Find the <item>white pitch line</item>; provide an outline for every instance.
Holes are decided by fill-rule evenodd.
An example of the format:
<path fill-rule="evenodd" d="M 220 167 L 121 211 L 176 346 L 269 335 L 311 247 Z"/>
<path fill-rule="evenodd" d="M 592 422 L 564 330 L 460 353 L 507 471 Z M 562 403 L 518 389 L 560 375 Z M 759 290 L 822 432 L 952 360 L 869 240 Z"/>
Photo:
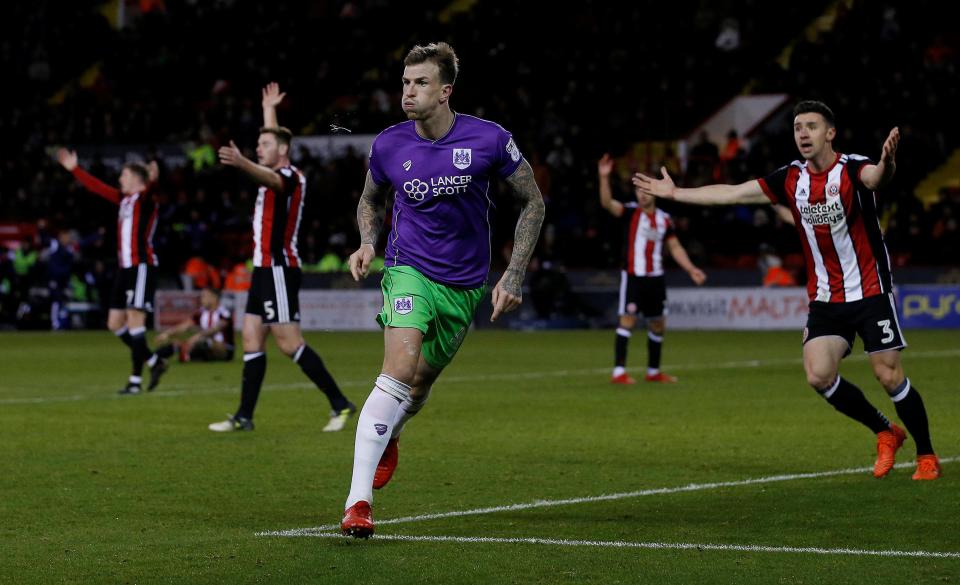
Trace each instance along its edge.
<path fill-rule="evenodd" d="M 880 550 L 836 548 L 752 545 L 645 542 L 580 540 L 545 538 L 508 538 L 486 537 L 433 536 L 397 535 L 378 535 L 373 538 L 377 541 L 383 541 L 491 544 L 525 544 L 582 547 L 615 548 L 629 548 L 663 550 L 682 550 L 752 552 L 863 556 L 921 558 L 937 558 L 960 559 L 960 552 Z M 304 535 L 316 538 L 345 539 L 343 535 L 334 533 Z"/>
<path fill-rule="evenodd" d="M 490 374 L 451 376 L 441 378 L 439 384 L 468 383 L 491 381 L 506 381 L 528 379 L 561 378 L 608 373 L 610 368 L 595 368 Z M 802 364 L 802 358 L 778 358 L 766 360 L 747 360 L 712 363 L 670 364 L 662 366 L 664 370 L 681 371 L 690 371 L 714 369 L 746 369 L 781 365 Z M 84 389 L 98 390 L 96 394 L 77 394 L 64 396 L 42 397 L 20 397 L 0 399 L 0 405 L 38 404 L 72 402 L 91 400 L 130 400 L 130 397 L 103 393 L 103 386 L 88 386 Z M 152 395 L 158 397 L 174 397 L 194 395 L 206 395 L 235 394 L 239 389 L 236 385 L 220 388 L 198 389 L 192 384 L 165 384 Z M 316 387 L 309 381 L 283 384 L 264 384 L 263 389 L 275 392 L 311 389 Z M 921 359 L 960 356 L 960 349 L 912 352 L 909 357 Z M 343 387 L 370 387 L 371 379 L 343 381 L 339 384 Z M 847 361 L 867 361 L 867 356 L 855 355 Z"/>
<path fill-rule="evenodd" d="M 551 500 L 539 500 L 526 503 L 514 504 L 402 517 L 377 521 L 378 526 L 404 523 L 419 522 L 439 519 L 525 510 L 531 509 L 626 499 L 655 495 L 664 495 L 788 481 L 819 478 L 866 473 L 872 471 L 872 467 L 861 467 L 818 472 L 787 474 L 733 481 L 692 484 L 682 486 L 646 489 L 635 491 L 574 498 Z M 330 524 L 316 527 L 257 533 L 257 536 L 272 536 L 287 537 L 310 536 L 339 529 L 339 524 Z M 898 469 L 914 466 L 914 462 L 905 462 L 894 465 Z M 941 464 L 957 461 L 960 457 L 948 457 L 940 459 Z"/>

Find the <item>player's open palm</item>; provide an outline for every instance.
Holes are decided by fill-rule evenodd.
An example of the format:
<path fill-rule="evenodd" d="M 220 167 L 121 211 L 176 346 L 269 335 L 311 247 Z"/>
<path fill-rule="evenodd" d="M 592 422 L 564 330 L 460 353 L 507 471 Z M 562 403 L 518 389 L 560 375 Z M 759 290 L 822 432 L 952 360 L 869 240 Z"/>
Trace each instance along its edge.
<path fill-rule="evenodd" d="M 602 177 L 609 177 L 613 170 L 614 166 L 614 162 L 612 158 L 609 153 L 605 153 L 602 157 L 598 162 L 598 174 Z"/>
<path fill-rule="evenodd" d="M 243 156 L 236 144 L 231 140 L 228 146 L 221 146 L 218 153 L 221 164 L 229 166 L 237 166 L 240 162 Z"/>
<path fill-rule="evenodd" d="M 895 160 L 895 156 L 900 137 L 899 128 L 897 127 L 893 127 L 883 145 L 881 159 L 885 163 L 893 163 Z"/>
<path fill-rule="evenodd" d="M 648 195 L 668 199 L 673 198 L 676 188 L 675 184 L 665 167 L 661 167 L 662 179 L 657 179 L 639 172 L 634 174 L 632 181 L 633 185 L 642 192 Z"/>
<path fill-rule="evenodd" d="M 275 107 L 280 104 L 285 97 L 285 92 L 280 92 L 279 85 L 275 82 L 270 82 L 262 89 L 262 107 Z"/>
<path fill-rule="evenodd" d="M 369 244 L 361 244 L 360 248 L 349 257 L 348 262 L 351 274 L 357 282 L 368 275 L 371 263 L 375 256 L 375 251 L 373 246 Z"/>
<path fill-rule="evenodd" d="M 71 151 L 65 148 L 58 149 L 56 154 L 57 160 L 67 171 L 73 171 L 78 165 L 78 158 L 75 151 Z"/>

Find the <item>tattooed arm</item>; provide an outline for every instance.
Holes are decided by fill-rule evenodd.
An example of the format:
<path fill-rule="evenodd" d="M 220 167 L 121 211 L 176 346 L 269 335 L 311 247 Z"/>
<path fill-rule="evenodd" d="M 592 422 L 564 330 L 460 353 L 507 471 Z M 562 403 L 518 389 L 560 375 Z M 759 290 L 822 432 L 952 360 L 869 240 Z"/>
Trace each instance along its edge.
<path fill-rule="evenodd" d="M 375 256 L 375 246 L 384 221 L 386 197 L 390 190 L 390 185 L 379 185 L 372 179 L 372 174 L 368 171 L 366 178 L 364 189 L 361 195 L 357 210 L 357 221 L 361 239 L 360 248 L 349 257 L 350 272 L 356 281 L 367 276 L 370 264 Z"/>
<path fill-rule="evenodd" d="M 507 180 L 515 196 L 522 204 L 520 215 L 516 226 L 513 251 L 510 263 L 503 275 L 492 291 L 492 302 L 495 307 L 490 321 L 495 321 L 501 313 L 512 311 L 522 303 L 522 284 L 527 266 L 535 249 L 545 212 L 545 207 L 541 193 L 534 179 L 533 172 L 528 162 L 524 161 Z"/>

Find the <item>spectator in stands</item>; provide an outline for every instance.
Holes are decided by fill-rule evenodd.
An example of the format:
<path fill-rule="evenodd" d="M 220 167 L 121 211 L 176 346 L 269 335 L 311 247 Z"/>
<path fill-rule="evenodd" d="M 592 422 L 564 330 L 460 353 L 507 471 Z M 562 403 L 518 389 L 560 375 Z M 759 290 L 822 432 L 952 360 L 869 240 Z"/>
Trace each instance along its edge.
<path fill-rule="evenodd" d="M 760 256 L 758 262 L 758 267 L 762 275 L 762 282 L 764 287 L 789 287 L 796 286 L 797 282 L 792 273 L 783 266 L 783 261 L 772 246 L 765 243 L 760 245 Z"/>
<path fill-rule="evenodd" d="M 208 288 L 220 289 L 222 280 L 219 271 L 201 256 L 194 256 L 189 259 L 185 265 L 181 276 L 181 280 L 184 290 L 202 290 Z"/>
<path fill-rule="evenodd" d="M 707 130 L 702 130 L 699 135 L 698 140 L 691 149 L 689 158 L 688 167 L 694 164 L 712 169 L 719 159 L 719 148 L 710 139 Z"/>
<path fill-rule="evenodd" d="M 50 307 L 51 325 L 54 330 L 69 329 L 69 317 L 66 304 L 70 299 L 69 289 L 70 281 L 73 271 L 75 256 L 73 249 L 75 243 L 70 232 L 64 230 L 59 233 L 57 239 L 52 241 L 49 247 L 44 253 L 47 281 L 50 293 L 51 309 Z"/>
<path fill-rule="evenodd" d="M 727 164 L 738 156 L 743 146 L 735 129 L 731 129 L 727 135 L 727 141 L 722 151 L 719 156 L 723 163 Z"/>

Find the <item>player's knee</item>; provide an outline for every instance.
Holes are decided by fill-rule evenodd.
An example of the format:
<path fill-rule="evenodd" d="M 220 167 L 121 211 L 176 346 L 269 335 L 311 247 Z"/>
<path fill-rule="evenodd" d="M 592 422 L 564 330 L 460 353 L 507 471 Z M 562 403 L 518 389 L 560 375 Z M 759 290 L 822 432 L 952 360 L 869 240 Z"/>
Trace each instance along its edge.
<path fill-rule="evenodd" d="M 415 356 L 405 351 L 401 350 L 396 352 L 388 353 L 384 356 L 384 362 L 381 372 L 409 386 L 413 386 L 423 382 L 422 377 L 418 379 L 418 365 L 419 351 Z"/>
<path fill-rule="evenodd" d="M 810 386 L 819 392 L 830 388 L 836 380 L 837 376 L 837 373 L 823 370 L 808 368 L 806 372 L 807 381 Z"/>
<path fill-rule="evenodd" d="M 244 333 L 242 341 L 243 343 L 243 348 L 245 352 L 259 351 L 262 349 L 261 344 L 260 338 L 256 335 Z"/>
<path fill-rule="evenodd" d="M 623 328 L 629 329 L 633 329 L 636 323 L 636 315 L 621 315 L 619 321 L 619 326 Z"/>
<path fill-rule="evenodd" d="M 279 338 L 278 336 L 277 341 L 278 346 L 283 353 L 289 357 L 292 357 L 304 343 L 303 339 L 293 338 L 294 339 L 286 338 Z"/>
<path fill-rule="evenodd" d="M 108 318 L 107 324 L 109 331 L 116 333 L 122 329 L 126 326 L 126 320 L 125 315 L 121 316 L 116 316 L 111 314 Z"/>
<path fill-rule="evenodd" d="M 411 385 L 410 390 L 410 397 L 414 400 L 419 400 L 429 395 L 431 389 L 431 385 L 426 384 L 422 383 Z"/>
<path fill-rule="evenodd" d="M 891 367 L 882 366 L 874 368 L 874 374 L 879 383 L 888 391 L 896 389 L 902 384 L 904 377 L 902 370 L 903 369 Z"/>
<path fill-rule="evenodd" d="M 391 359 L 391 356 L 385 356 L 382 373 L 411 387 L 415 385 L 417 381 L 416 377 L 417 373 L 416 368 L 416 363 L 409 360 L 395 359 Z"/>
<path fill-rule="evenodd" d="M 660 318 L 649 321 L 648 330 L 653 333 L 657 335 L 663 335 L 666 328 L 664 319 Z"/>

